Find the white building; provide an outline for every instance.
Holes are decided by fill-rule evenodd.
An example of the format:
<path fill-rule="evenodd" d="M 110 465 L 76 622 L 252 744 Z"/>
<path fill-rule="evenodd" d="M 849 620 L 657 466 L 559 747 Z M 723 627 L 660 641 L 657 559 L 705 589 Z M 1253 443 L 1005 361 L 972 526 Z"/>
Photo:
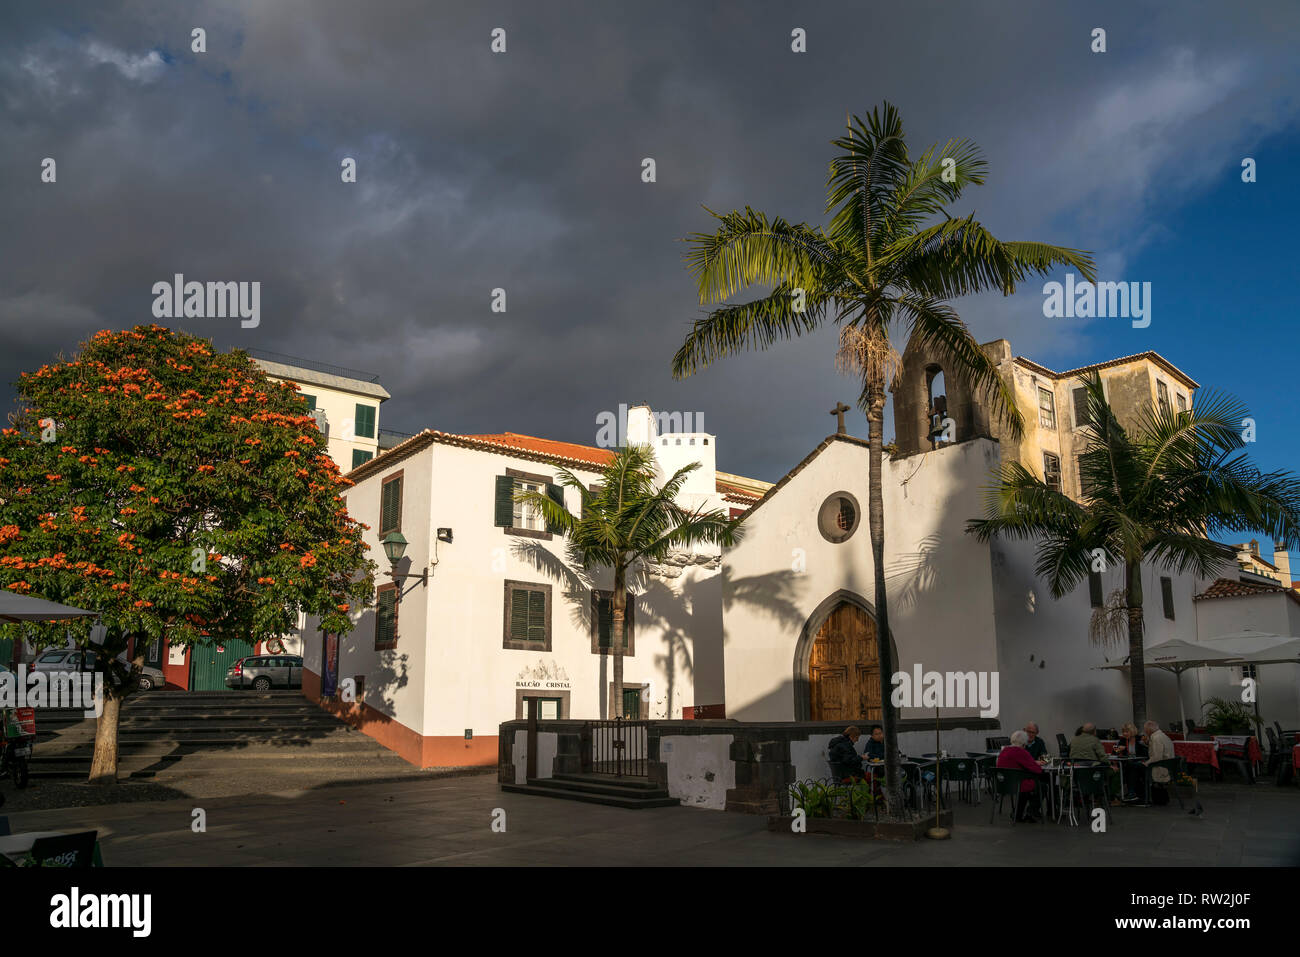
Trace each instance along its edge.
<path fill-rule="evenodd" d="M 984 544 L 965 532 L 967 521 L 985 514 L 985 492 L 1008 459 L 1051 473 L 1068 494 L 1080 494 L 1072 463 L 1083 447 L 1077 375 L 1097 370 L 1122 422 L 1135 416 L 1145 403 L 1169 403 L 1172 382 L 1178 407 L 1185 408 L 1195 383 L 1154 352 L 1058 374 L 1012 354 L 1003 339 L 983 347 L 997 361 L 1029 424 L 1023 438 L 1015 442 L 1003 434 L 981 399 L 949 375 L 946 395 L 935 393 L 934 382 L 941 381 L 942 365 L 912 347 L 904 354 L 899 386 L 894 390 L 897 443 L 884 460 L 882 482 L 886 521 L 884 561 L 895 672 L 998 676 L 998 716 L 980 716 L 981 708 L 968 701 L 966 707 L 947 707 L 939 714 L 946 728 L 965 729 L 965 746 L 983 749 L 983 737 L 1006 734 L 1035 720 L 1050 741 L 1058 731 L 1069 737 L 1085 721 L 1116 728 L 1132 716 L 1131 695 L 1126 671 L 1103 670 L 1128 655 L 1125 629 L 1106 648 L 1091 641 L 1090 624 L 1122 587 L 1122 568 L 1096 573 L 1076 591 L 1056 600 L 1036 571 L 1033 543 L 997 540 Z M 874 569 L 865 513 L 868 503 L 868 446 L 865 440 L 838 433 L 827 438 L 754 506 L 747 520 L 745 540 L 725 553 L 723 570 L 727 715 L 743 721 L 836 721 L 865 724 L 880 718 L 881 695 L 891 690 L 890 675 L 882 675 L 876 651 Z M 1206 629 L 1194 600 L 1210 583 L 1145 564 L 1143 567 L 1145 647 L 1176 638 L 1194 642 Z M 1146 669 L 1148 714 L 1163 722 L 1179 720 L 1176 680 L 1163 670 Z M 900 730 L 921 736 L 907 741 L 933 750 L 934 708 L 903 707 Z M 1258 627 L 1293 629 L 1288 595 L 1276 595 L 1276 606 Z M 932 441 L 931 417 L 956 419 L 954 441 Z M 1212 626 L 1233 632 L 1234 608 Z M 1188 716 L 1199 715 L 1200 699 L 1188 698 Z M 944 746 L 960 747 L 955 729 Z M 1282 711 L 1293 705 L 1282 691 Z M 1221 669 L 1222 691 L 1231 676 Z"/>
<path fill-rule="evenodd" d="M 379 450 L 379 412 L 381 403 L 390 398 L 390 393 L 378 383 L 378 376 L 291 357 L 255 352 L 250 353 L 254 361 L 274 381 L 288 381 L 297 383 L 327 440 L 327 452 L 344 474 L 375 457 Z"/>
<path fill-rule="evenodd" d="M 562 495 L 571 511 L 580 508 L 578 493 L 555 485 L 557 468 L 569 468 L 586 483 L 596 481 L 612 450 L 515 434 L 463 435 L 427 430 L 353 469 L 346 499 L 350 515 L 370 526 L 365 539 L 379 568 L 377 606 L 357 616 L 355 630 L 337 641 L 337 662 L 322 652 L 337 639 L 321 635 L 310 618 L 304 631 L 304 694 L 321 701 L 323 684 L 354 680 L 357 700 L 322 702 L 413 763 L 424 767 L 497 763 L 497 729 L 499 722 L 524 715 L 524 695 L 541 695 L 543 717 L 599 718 L 614 714 L 608 610 L 612 573 L 603 568 L 588 582 L 566 556 L 564 540 L 547 532 L 536 513 L 510 499 L 524 485 Z M 629 646 L 624 656 L 625 711 L 645 717 L 721 717 L 723 702 L 722 615 L 719 548 L 704 547 L 649 568 L 630 586 Z M 715 471 L 716 436 L 705 433 L 659 434 L 651 409 L 641 405 L 628 411 L 627 439 L 653 448 L 663 475 L 693 460 L 703 463 L 681 494 L 687 507 L 746 509 L 769 485 Z M 394 585 L 379 541 L 395 530 L 409 542 Z"/>

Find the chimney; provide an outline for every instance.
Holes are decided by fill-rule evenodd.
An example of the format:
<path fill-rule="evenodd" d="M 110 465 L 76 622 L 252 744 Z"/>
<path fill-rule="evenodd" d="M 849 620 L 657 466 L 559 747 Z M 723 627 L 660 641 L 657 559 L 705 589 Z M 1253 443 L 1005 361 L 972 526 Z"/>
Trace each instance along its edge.
<path fill-rule="evenodd" d="M 636 445 L 654 445 L 657 437 L 655 419 L 653 413 L 648 404 L 641 404 L 627 408 L 626 433 L 626 441 L 629 446 Z"/>
<path fill-rule="evenodd" d="M 1274 548 L 1274 563 L 1277 568 L 1281 583 L 1289 589 L 1292 585 L 1291 573 L 1289 559 L 1289 554 L 1284 547 L 1284 543 L 1280 542 L 1276 542 Z"/>

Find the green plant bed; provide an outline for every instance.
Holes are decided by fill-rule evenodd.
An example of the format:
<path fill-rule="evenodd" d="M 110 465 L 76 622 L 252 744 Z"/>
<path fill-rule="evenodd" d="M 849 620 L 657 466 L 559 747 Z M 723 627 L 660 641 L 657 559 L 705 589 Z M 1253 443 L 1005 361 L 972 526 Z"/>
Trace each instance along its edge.
<path fill-rule="evenodd" d="M 865 838 L 896 840 L 917 840 L 935 823 L 935 815 L 906 812 L 901 815 L 892 815 L 885 810 L 883 798 L 874 793 L 868 779 L 849 782 L 820 781 L 809 779 L 791 784 L 789 791 L 789 804 L 793 814 L 769 817 L 769 830 L 789 829 L 795 811 L 803 810 L 807 833 L 824 833 Z M 942 826 L 952 825 L 952 811 L 944 811 L 941 817 Z"/>

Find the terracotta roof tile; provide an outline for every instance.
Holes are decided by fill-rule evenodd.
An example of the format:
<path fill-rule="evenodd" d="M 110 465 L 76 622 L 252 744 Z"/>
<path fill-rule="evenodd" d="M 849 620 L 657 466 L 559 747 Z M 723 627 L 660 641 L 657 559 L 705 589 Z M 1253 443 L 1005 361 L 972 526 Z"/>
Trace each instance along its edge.
<path fill-rule="evenodd" d="M 1244 597 L 1262 594 L 1282 593 L 1295 597 L 1294 590 L 1286 587 L 1280 583 L 1270 585 L 1266 584 L 1219 578 L 1202 593 L 1194 596 L 1194 600 L 1200 600 L 1233 597 Z"/>
<path fill-rule="evenodd" d="M 613 458 L 614 454 L 612 450 L 553 440 L 510 432 L 489 434 L 468 434 L 461 437 L 508 448 L 529 451 L 539 454 L 582 461 L 601 466 L 608 464 Z"/>

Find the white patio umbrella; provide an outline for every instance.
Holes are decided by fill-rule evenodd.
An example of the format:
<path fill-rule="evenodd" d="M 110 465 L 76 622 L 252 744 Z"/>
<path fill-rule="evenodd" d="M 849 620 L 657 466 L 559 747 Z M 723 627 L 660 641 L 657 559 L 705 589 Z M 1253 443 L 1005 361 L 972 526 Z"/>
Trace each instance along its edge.
<path fill-rule="evenodd" d="M 1212 637 L 1206 640 L 1221 647 L 1234 650 L 1242 657 L 1232 664 L 1251 664 L 1255 665 L 1293 663 L 1300 663 L 1300 639 L 1290 636 L 1246 630 Z M 1260 702 L 1257 694 L 1254 703 L 1256 722 L 1262 725 L 1260 717 Z"/>
<path fill-rule="evenodd" d="M 1188 727 L 1186 718 L 1181 679 L 1182 673 L 1193 668 L 1238 663 L 1242 657 L 1238 654 L 1222 651 L 1179 639 L 1175 639 L 1144 649 L 1144 663 L 1146 667 L 1159 668 L 1173 673 L 1176 677 L 1181 721 L 1184 728 Z M 1104 669 L 1126 669 L 1130 668 L 1127 655 L 1122 661 L 1100 667 Z"/>

